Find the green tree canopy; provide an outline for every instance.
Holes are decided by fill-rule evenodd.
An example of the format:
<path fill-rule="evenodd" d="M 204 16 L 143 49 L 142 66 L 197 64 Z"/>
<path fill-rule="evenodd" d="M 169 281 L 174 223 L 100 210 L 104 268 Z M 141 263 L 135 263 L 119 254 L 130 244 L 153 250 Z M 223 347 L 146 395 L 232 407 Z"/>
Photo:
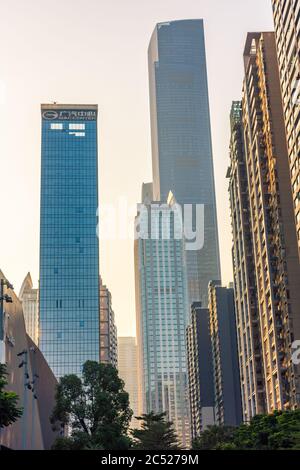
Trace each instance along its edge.
<path fill-rule="evenodd" d="M 136 418 L 137 420 L 142 421 L 141 429 L 135 429 L 131 432 L 134 439 L 134 448 L 142 450 L 177 450 L 181 447 L 178 442 L 178 438 L 173 427 L 173 423 L 166 420 L 166 413 L 155 414 L 152 412 Z"/>
<path fill-rule="evenodd" d="M 112 365 L 88 361 L 83 365 L 82 379 L 75 375 L 67 375 L 61 378 L 57 387 L 56 396 L 56 404 L 51 417 L 51 421 L 54 425 L 67 426 L 71 430 L 70 437 L 58 438 L 53 448 L 58 449 L 97 449 L 120 450 L 127 449 L 131 443 L 127 433 L 132 414 L 129 404 L 129 395 L 124 389 L 124 383 L 118 376 L 117 371 Z"/>
<path fill-rule="evenodd" d="M 249 425 L 245 424 L 241 425 L 237 430 L 235 436 L 235 443 L 238 448 L 249 449 L 271 450 L 288 449 L 300 449 L 300 410 L 294 411 L 277 411 L 271 415 L 258 415 L 253 418 Z"/>
<path fill-rule="evenodd" d="M 193 443 L 193 449 L 198 450 L 203 450 L 207 449 L 214 450 L 219 450 L 227 448 L 232 448 L 232 445 L 235 432 L 235 428 L 226 426 L 219 426 L 215 425 L 210 427 L 202 433 L 200 437 L 196 439 Z"/>
<path fill-rule="evenodd" d="M 16 393 L 4 390 L 8 384 L 7 379 L 7 368 L 5 364 L 0 363 L 0 429 L 6 427 L 15 422 L 22 416 L 22 409 L 17 406 L 18 404 L 19 398 Z"/>
<path fill-rule="evenodd" d="M 277 411 L 273 414 L 269 415 L 257 415 L 247 424 L 243 424 L 237 428 L 212 426 L 202 433 L 200 437 L 193 442 L 193 449 L 197 450 L 204 449 L 238 449 L 245 450 L 250 449 L 265 450 L 300 449 L 300 410 L 294 411 Z"/>

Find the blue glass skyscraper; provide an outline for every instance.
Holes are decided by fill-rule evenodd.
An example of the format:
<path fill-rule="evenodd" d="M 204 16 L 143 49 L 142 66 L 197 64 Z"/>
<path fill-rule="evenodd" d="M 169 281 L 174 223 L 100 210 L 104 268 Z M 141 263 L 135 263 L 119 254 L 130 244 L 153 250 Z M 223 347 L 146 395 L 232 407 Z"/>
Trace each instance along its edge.
<path fill-rule="evenodd" d="M 153 200 L 166 201 L 170 190 L 179 204 L 199 204 L 204 206 L 204 247 L 200 250 L 186 252 L 189 295 L 190 301 L 202 301 L 203 306 L 207 305 L 207 291 L 209 280 L 220 279 L 220 268 L 213 166 L 205 47 L 203 20 L 183 20 L 157 24 L 151 39 L 148 52 L 151 120 L 153 179 Z"/>
<path fill-rule="evenodd" d="M 70 373 L 80 374 L 84 363 L 87 359 L 99 361 L 99 244 L 97 233 L 98 182 L 97 159 L 97 105 L 68 105 L 46 104 L 41 106 L 42 118 L 41 208 L 40 245 L 40 347 L 54 373 L 58 377 Z"/>

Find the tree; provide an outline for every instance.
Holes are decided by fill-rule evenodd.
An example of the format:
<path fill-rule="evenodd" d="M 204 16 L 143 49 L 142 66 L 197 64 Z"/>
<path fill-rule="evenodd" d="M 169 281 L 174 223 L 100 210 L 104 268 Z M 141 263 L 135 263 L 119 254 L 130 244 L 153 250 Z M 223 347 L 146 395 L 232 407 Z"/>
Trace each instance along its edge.
<path fill-rule="evenodd" d="M 194 442 L 193 449 L 244 450 L 250 449 L 267 450 L 300 449 L 300 410 L 295 411 L 277 411 L 269 415 L 257 415 L 251 419 L 250 423 L 243 424 L 236 428 L 212 426 L 201 434 Z"/>
<path fill-rule="evenodd" d="M 22 415 L 22 409 L 17 406 L 19 399 L 18 395 L 16 393 L 4 390 L 4 389 L 8 384 L 6 376 L 8 375 L 7 368 L 5 364 L 0 363 L 0 429 L 8 426 L 12 424 L 18 420 Z"/>
<path fill-rule="evenodd" d="M 129 395 L 124 389 L 124 383 L 118 376 L 117 371 L 112 365 L 88 361 L 83 366 L 82 379 L 75 375 L 66 375 L 60 379 L 56 392 L 56 404 L 50 420 L 56 429 L 58 424 L 63 427 L 67 426 L 71 429 L 70 437 L 60 437 L 56 441 L 52 449 L 66 449 L 73 450 L 88 449 L 123 450 L 128 448 L 131 442 L 128 436 L 128 429 L 132 414 L 129 404 Z"/>
<path fill-rule="evenodd" d="M 219 426 L 215 425 L 213 426 L 209 426 L 208 429 L 202 432 L 200 437 L 194 440 L 192 446 L 193 450 L 203 450 L 207 449 L 214 450 L 218 450 L 231 449 L 235 447 L 233 441 L 234 436 L 235 432 L 235 428 L 228 426 Z"/>
<path fill-rule="evenodd" d="M 166 413 L 155 414 L 152 412 L 135 418 L 142 422 L 141 429 L 136 429 L 132 430 L 132 435 L 134 439 L 134 448 L 141 450 L 178 450 L 180 447 L 178 442 L 178 438 L 174 430 L 173 423 L 166 420 Z"/>
<path fill-rule="evenodd" d="M 235 438 L 235 443 L 238 448 L 247 449 L 269 450 L 290 449 L 300 449 L 300 410 L 294 411 L 276 411 L 271 415 L 257 415 L 250 421 L 249 425 L 245 424 L 241 425 L 236 431 Z"/>

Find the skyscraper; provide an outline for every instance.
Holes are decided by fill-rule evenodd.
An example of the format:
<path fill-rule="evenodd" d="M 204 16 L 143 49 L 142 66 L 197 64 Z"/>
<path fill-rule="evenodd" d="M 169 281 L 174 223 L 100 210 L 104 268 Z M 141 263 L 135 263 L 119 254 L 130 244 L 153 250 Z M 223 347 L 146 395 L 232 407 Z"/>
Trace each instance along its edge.
<path fill-rule="evenodd" d="M 189 395 L 191 424 L 191 436 L 192 440 L 196 438 L 210 426 L 215 424 L 214 404 L 215 406 L 214 396 L 213 366 L 211 338 L 209 328 L 209 312 L 207 308 L 202 308 L 200 302 L 194 302 L 191 307 L 191 321 L 186 330 L 187 344 L 188 372 Z"/>
<path fill-rule="evenodd" d="M 207 77 L 203 20 L 184 20 L 156 24 L 150 43 L 148 53 L 150 96 L 153 179 L 153 200 L 158 201 L 166 201 L 170 190 L 179 204 L 198 204 L 204 206 L 204 246 L 202 250 L 186 252 L 189 298 L 190 302 L 201 300 L 203 305 L 207 305 L 207 286 L 210 279 L 220 279 L 220 269 L 213 166 Z"/>
<path fill-rule="evenodd" d="M 104 363 L 108 363 L 112 365 L 117 368 L 118 362 L 118 348 L 117 329 L 115 321 L 115 317 L 114 312 L 112 308 L 112 297 L 110 292 L 108 288 L 103 283 L 100 275 L 100 361 Z"/>
<path fill-rule="evenodd" d="M 26 329 L 27 333 L 38 347 L 39 344 L 39 317 L 38 294 L 38 289 L 34 289 L 30 273 L 28 273 L 25 278 L 22 284 L 19 295 L 19 299 L 22 303 L 23 310 Z"/>
<path fill-rule="evenodd" d="M 300 368 L 292 361 L 293 349 L 293 342 L 300 337 L 300 270 L 296 232 L 294 228 L 294 211 L 292 194 L 290 184 L 287 148 L 274 33 L 248 33 L 244 54 L 245 74 L 243 97 L 243 116 L 245 167 L 247 175 L 247 183 L 244 189 L 247 193 L 246 212 L 249 216 L 250 224 L 243 224 L 244 235 L 237 235 L 237 228 L 241 225 L 239 208 L 243 205 L 240 192 L 231 192 L 232 221 L 234 237 L 242 237 L 249 245 L 250 250 L 244 253 L 236 248 L 234 255 L 235 288 L 238 300 L 237 322 L 242 383 L 246 384 L 243 400 L 245 414 L 248 404 L 255 398 L 250 396 L 250 387 L 243 363 L 249 355 L 245 348 L 258 353 L 251 357 L 252 367 L 255 361 L 256 373 L 262 374 L 263 380 L 256 383 L 264 392 L 264 408 L 269 414 L 276 409 L 294 409 L 299 406 L 300 396 Z M 247 270 L 254 269 L 255 287 L 249 280 L 249 286 L 253 286 L 256 298 L 253 303 L 245 308 L 246 317 L 241 303 L 244 292 L 238 290 L 248 282 L 247 278 L 237 282 L 237 276 L 245 273 L 243 264 L 248 264 Z M 245 343 L 244 332 L 245 328 L 248 332 L 249 344 Z M 234 158 L 232 161 L 231 178 L 235 178 L 234 173 Z M 257 338 L 252 327 L 258 323 Z M 253 402 L 252 410 L 256 409 L 258 404 Z"/>
<path fill-rule="evenodd" d="M 236 325 L 234 299 L 234 291 L 232 287 L 222 287 L 219 281 L 211 281 L 209 285 L 209 302 L 210 332 L 212 347 L 215 405 L 215 419 L 217 424 L 223 426 L 239 426 L 242 421 L 242 408 L 239 369 Z"/>
<path fill-rule="evenodd" d="M 131 423 L 131 427 L 135 428 L 139 427 L 139 421 L 134 418 L 139 415 L 138 396 L 138 389 L 137 385 L 138 379 L 137 352 L 137 345 L 135 337 L 118 337 L 118 368 L 119 376 L 125 383 L 125 389 L 129 396 L 130 403 L 130 407 L 133 411 L 133 415 Z"/>
<path fill-rule="evenodd" d="M 80 374 L 85 360 L 99 360 L 99 246 L 97 234 L 98 182 L 97 159 L 97 105 L 73 105 L 43 104 L 41 108 L 42 116 L 41 209 L 40 246 L 40 347 L 54 373 L 58 377 L 68 373 Z"/>
<path fill-rule="evenodd" d="M 138 352 L 139 356 L 139 393 L 143 401 L 142 412 L 166 412 L 169 420 L 173 421 L 180 440 L 184 448 L 190 444 L 189 427 L 189 418 L 185 332 L 188 322 L 188 311 L 184 248 L 184 241 L 178 232 L 177 217 L 172 194 L 167 203 L 149 202 L 151 194 L 151 185 L 143 185 L 143 209 L 139 208 L 137 223 L 140 229 L 140 236 L 135 242 L 136 307 Z M 169 234 L 169 238 L 164 238 L 163 234 Z"/>
<path fill-rule="evenodd" d="M 240 370 L 243 415 L 244 421 L 249 421 L 254 415 L 265 413 L 266 409 L 265 403 L 264 372 L 258 305 L 253 246 L 253 238 L 250 213 L 250 196 L 248 184 L 246 155 L 245 154 L 242 102 L 233 102 L 230 117 L 231 130 L 230 153 L 230 167 L 228 171 L 231 212 L 233 243 L 232 249 L 237 333 Z"/>
<path fill-rule="evenodd" d="M 288 155 L 296 225 L 298 244 L 298 252 L 300 257 L 300 44 L 299 40 L 300 30 L 300 2 L 295 0 L 272 0 L 274 17 L 277 52 L 279 67 L 285 126 L 288 149 Z"/>

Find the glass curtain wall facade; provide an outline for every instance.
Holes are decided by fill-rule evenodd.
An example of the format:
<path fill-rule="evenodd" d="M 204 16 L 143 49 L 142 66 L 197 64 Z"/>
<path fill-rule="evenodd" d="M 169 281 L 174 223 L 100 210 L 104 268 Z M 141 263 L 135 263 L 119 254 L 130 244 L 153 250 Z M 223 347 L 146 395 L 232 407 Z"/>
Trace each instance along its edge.
<path fill-rule="evenodd" d="M 148 54 L 151 122 L 153 179 L 153 189 L 154 201 L 166 200 L 171 190 L 179 204 L 204 204 L 204 247 L 200 251 L 186 252 L 189 295 L 191 301 L 201 300 L 203 306 L 207 306 L 207 286 L 210 279 L 220 279 L 220 268 L 213 165 L 207 76 L 203 20 L 184 20 L 157 24 L 151 39 Z"/>
<path fill-rule="evenodd" d="M 135 243 L 137 334 L 139 360 L 138 361 L 143 403 L 142 407 L 144 412 L 166 412 L 168 419 L 173 421 L 181 443 L 186 448 L 190 443 L 186 348 L 185 343 L 185 333 L 189 316 L 187 300 L 186 269 L 184 257 L 184 244 L 181 236 L 177 240 L 174 230 L 176 214 L 173 219 L 172 202 L 165 204 L 157 202 L 143 206 L 148 209 L 139 213 L 138 222 L 141 232 L 149 232 L 149 238 L 139 238 Z M 170 239 L 163 239 L 162 230 L 167 230 L 170 226 Z M 154 235 L 157 231 L 159 226 L 159 238 Z"/>
<path fill-rule="evenodd" d="M 96 231 L 97 225 L 98 190 L 97 147 L 97 105 L 68 105 L 46 104 L 41 106 L 42 118 L 41 210 L 40 243 L 40 348 L 53 371 L 57 377 L 70 373 L 81 374 L 82 366 L 86 360 L 99 361 L 99 245 Z"/>

